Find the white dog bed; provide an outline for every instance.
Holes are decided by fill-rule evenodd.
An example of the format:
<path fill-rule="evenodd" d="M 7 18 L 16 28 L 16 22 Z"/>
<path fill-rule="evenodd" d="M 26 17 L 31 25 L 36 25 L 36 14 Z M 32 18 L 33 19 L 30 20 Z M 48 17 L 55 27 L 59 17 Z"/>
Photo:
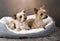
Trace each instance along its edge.
<path fill-rule="evenodd" d="M 6 23 L 11 21 L 14 20 L 10 17 L 4 17 L 0 19 L 0 37 L 8 37 L 13 38 L 26 37 L 33 37 L 46 36 L 52 33 L 52 32 L 55 28 L 55 23 L 53 19 L 49 16 L 48 17 L 48 18 L 43 20 L 44 23 L 49 23 L 44 27 L 47 29 L 39 28 L 41 29 L 36 29 L 26 30 L 22 30 L 19 32 L 18 32 L 14 30 L 9 29 L 7 25 L 6 24 Z M 27 16 L 28 18 L 26 19 L 30 19 L 33 18 L 34 20 L 35 16 L 36 15 L 31 15 Z"/>

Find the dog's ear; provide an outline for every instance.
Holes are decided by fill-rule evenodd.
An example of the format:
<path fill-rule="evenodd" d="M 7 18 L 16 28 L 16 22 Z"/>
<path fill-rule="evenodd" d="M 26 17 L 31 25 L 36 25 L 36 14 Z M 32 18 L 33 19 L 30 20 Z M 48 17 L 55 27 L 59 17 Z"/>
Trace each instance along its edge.
<path fill-rule="evenodd" d="M 25 9 L 24 11 L 23 9 L 22 12 L 26 13 Z"/>
<path fill-rule="evenodd" d="M 45 5 L 43 5 L 39 8 L 41 9 L 45 9 Z"/>
<path fill-rule="evenodd" d="M 23 12 L 26 13 L 25 9 Z"/>
<path fill-rule="evenodd" d="M 15 19 L 17 19 L 16 14 L 14 14 L 13 17 Z"/>
<path fill-rule="evenodd" d="M 37 14 L 38 10 L 37 8 L 33 8 L 34 13 Z"/>
<path fill-rule="evenodd" d="M 40 8 L 40 11 L 43 12 L 47 12 L 45 6 L 46 5 L 42 5 Z"/>

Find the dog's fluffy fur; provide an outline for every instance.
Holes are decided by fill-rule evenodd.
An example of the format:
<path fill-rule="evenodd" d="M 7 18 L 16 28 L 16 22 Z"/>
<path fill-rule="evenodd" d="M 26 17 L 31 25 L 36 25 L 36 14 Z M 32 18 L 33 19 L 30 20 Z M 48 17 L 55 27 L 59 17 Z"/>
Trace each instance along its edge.
<path fill-rule="evenodd" d="M 29 28 L 33 29 L 40 28 L 44 28 L 45 29 L 46 24 L 43 23 L 43 19 L 47 18 L 48 17 L 46 13 L 46 11 L 43 5 L 41 8 L 40 6 L 40 9 L 35 8 L 33 9 L 34 13 L 34 15 L 37 17 L 34 19 L 30 19 L 26 20 L 27 18 L 28 17 L 24 15 L 27 13 L 23 10 L 20 12 L 14 15 L 14 20 L 9 23 L 8 25 L 10 29 L 17 29 L 15 30 L 20 31 L 22 29 L 31 29 Z"/>
<path fill-rule="evenodd" d="M 43 23 L 43 19 L 47 18 L 48 17 L 46 13 L 46 11 L 44 7 L 45 6 L 40 7 L 39 11 L 37 8 L 35 8 L 33 9 L 34 13 L 34 15 L 37 17 L 35 19 L 31 19 L 27 20 L 28 26 L 33 29 L 38 28 L 44 28 L 45 29 L 46 24 Z"/>
<path fill-rule="evenodd" d="M 14 20 L 9 23 L 8 25 L 10 29 L 16 29 L 16 31 L 20 31 L 22 29 L 29 29 L 29 27 L 28 27 L 26 22 L 25 22 L 27 18 L 25 14 L 27 13 L 23 10 L 22 11 L 14 15 Z"/>

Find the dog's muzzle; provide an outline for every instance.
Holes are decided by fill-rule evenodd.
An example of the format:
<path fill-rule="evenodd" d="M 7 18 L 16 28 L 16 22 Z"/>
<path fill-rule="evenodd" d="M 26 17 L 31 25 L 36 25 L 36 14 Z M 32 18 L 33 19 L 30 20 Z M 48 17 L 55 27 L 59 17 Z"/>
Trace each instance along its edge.
<path fill-rule="evenodd" d="M 28 17 L 24 17 L 25 21 L 27 18 Z"/>
<path fill-rule="evenodd" d="M 47 15 L 43 18 L 46 19 L 48 16 Z"/>

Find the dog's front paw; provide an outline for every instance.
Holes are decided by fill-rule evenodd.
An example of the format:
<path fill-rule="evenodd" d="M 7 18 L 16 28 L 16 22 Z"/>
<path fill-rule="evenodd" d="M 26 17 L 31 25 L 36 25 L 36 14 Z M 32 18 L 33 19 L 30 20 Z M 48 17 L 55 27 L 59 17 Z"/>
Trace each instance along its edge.
<path fill-rule="evenodd" d="M 45 27 L 42 28 L 47 29 Z"/>
<path fill-rule="evenodd" d="M 9 26 L 10 29 L 13 30 L 15 29 L 14 26 Z"/>
<path fill-rule="evenodd" d="M 44 29 L 46 29 L 45 26 L 45 24 L 41 24 L 40 27 Z"/>
<path fill-rule="evenodd" d="M 30 28 L 29 27 L 25 27 L 25 30 L 30 30 Z"/>
<path fill-rule="evenodd" d="M 29 29 L 24 29 L 27 30 L 31 30 Z"/>
<path fill-rule="evenodd" d="M 16 31 L 20 32 L 18 31 L 22 30 L 20 28 L 16 28 Z"/>

